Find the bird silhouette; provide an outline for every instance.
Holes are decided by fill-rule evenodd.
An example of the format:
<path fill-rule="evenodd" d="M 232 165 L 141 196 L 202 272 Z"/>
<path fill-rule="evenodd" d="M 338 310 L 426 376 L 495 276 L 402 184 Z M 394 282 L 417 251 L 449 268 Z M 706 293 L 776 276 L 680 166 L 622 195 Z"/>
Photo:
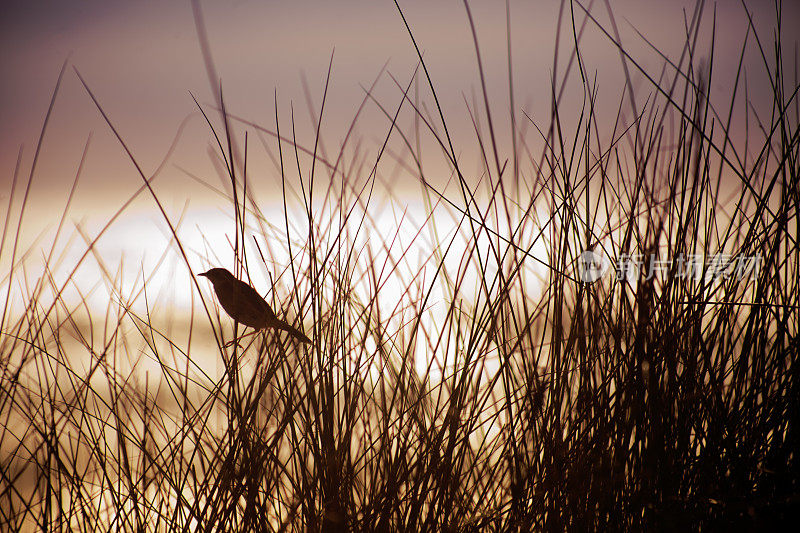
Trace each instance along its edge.
<path fill-rule="evenodd" d="M 301 331 L 286 322 L 279 319 L 266 301 L 248 284 L 236 278 L 227 270 L 223 268 L 213 268 L 198 275 L 209 279 L 212 283 L 220 304 L 229 316 L 239 323 L 257 330 L 271 328 L 286 331 L 299 340 L 305 343 L 311 343 L 310 339 Z"/>

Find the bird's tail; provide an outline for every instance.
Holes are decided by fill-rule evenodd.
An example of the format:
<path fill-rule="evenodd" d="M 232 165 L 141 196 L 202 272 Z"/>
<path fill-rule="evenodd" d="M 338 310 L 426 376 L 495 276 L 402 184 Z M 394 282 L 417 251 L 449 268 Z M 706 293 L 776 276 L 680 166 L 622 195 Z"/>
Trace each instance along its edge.
<path fill-rule="evenodd" d="M 282 321 L 279 321 L 277 328 L 288 332 L 294 337 L 304 343 L 311 343 L 311 341 L 303 332 L 287 323 Z"/>

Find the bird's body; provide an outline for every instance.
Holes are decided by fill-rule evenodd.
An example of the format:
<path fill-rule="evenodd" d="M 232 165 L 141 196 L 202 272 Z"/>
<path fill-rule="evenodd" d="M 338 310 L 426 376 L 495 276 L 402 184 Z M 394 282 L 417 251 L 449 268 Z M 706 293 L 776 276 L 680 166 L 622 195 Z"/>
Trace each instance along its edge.
<path fill-rule="evenodd" d="M 239 323 L 257 330 L 268 328 L 273 328 L 286 331 L 299 340 L 306 343 L 311 343 L 310 339 L 298 329 L 279 319 L 266 301 L 248 284 L 235 278 L 229 271 L 223 268 L 214 268 L 198 275 L 206 277 L 212 282 L 218 299 L 225 312 Z"/>

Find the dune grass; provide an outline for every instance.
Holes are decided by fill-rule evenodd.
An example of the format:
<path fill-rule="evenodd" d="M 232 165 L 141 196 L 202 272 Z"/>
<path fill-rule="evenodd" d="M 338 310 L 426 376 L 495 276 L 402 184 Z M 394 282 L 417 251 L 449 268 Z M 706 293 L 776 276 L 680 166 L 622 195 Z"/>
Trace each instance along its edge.
<path fill-rule="evenodd" d="M 778 33 L 771 45 L 751 29 L 741 45 L 759 47 L 773 91 L 770 116 L 757 116 L 742 76 L 724 103 L 708 97 L 715 55 L 701 65 L 697 41 L 702 8 L 689 21 L 684 56 L 652 78 L 621 48 L 625 69 L 650 80 L 644 99 L 628 83 L 614 124 L 599 123 L 595 107 L 598 90 L 581 55 L 580 26 L 573 22 L 566 46 L 575 50 L 564 76 L 553 81 L 551 121 L 540 125 L 513 106 L 510 113 L 491 107 L 478 54 L 483 93 L 468 107 L 483 165 L 477 172 L 462 167 L 423 54 L 411 81 L 398 81 L 396 102 L 380 102 L 366 90 L 363 106 L 377 106 L 386 116 L 385 142 L 368 155 L 346 158 L 348 136 L 337 154 L 324 151 L 319 134 L 307 144 L 296 139 L 293 115 L 278 109 L 276 125 L 263 126 L 226 114 L 221 93 L 217 108 L 202 106 L 225 176 L 233 230 L 223 259 L 242 280 L 258 270 L 272 281 L 271 304 L 313 338 L 313 345 L 300 345 L 269 331 L 226 347 L 234 331 L 201 279 L 184 288 L 197 298 L 184 332 L 160 322 L 146 276 L 134 289 L 121 283 L 121 271 L 98 255 L 88 234 L 78 264 L 65 264 L 49 249 L 42 270 L 30 271 L 17 244 L 34 167 L 24 190 L 15 174 L 0 250 L 12 268 L 3 274 L 0 419 L 0 523 L 5 530 L 506 531 L 688 529 L 780 525 L 798 518 L 798 334 L 800 169 L 797 64 L 783 57 Z M 426 219 L 397 225 L 392 240 L 379 241 L 380 168 L 385 161 L 418 178 Z M 285 219 L 268 221 L 248 183 L 247 160 L 255 136 L 277 163 L 282 176 Z M 182 269 L 197 273 L 213 261 L 182 244 L 180 224 L 167 210 L 120 134 L 118 138 L 144 181 L 136 195 L 150 194 L 174 237 L 167 251 Z M 104 274 L 99 284 L 114 296 L 105 309 L 92 309 L 72 279 L 81 263 L 96 262 Z M 434 138 L 453 175 L 450 187 L 425 173 L 419 139 Z M 610 272 L 594 283 L 581 282 L 578 257 L 592 249 L 612 261 Z M 585 94 L 576 121 L 566 122 L 560 94 L 571 83 Z M 708 258 L 758 258 L 749 271 L 714 274 Z M 577 4 L 564 4 L 564 17 L 599 24 Z M 224 369 L 216 376 L 199 361 L 202 351 L 211 352 Z M 614 276 L 624 257 L 641 264 L 630 276 Z M 114 123 L 84 78 L 80 80 L 113 130 Z M 678 258 L 705 258 L 696 276 Z M 405 130 L 396 117 L 411 111 L 416 126 Z M 12 221 L 10 205 L 22 195 L 22 214 Z M 290 260 L 278 267 L 269 259 L 277 250 Z M 498 141 L 500 128 L 509 128 L 510 147 Z M 411 256 L 412 245 L 423 252 L 424 269 Z M 735 135 L 745 118 L 750 127 L 743 140 Z M 431 96 L 424 106 L 416 95 L 420 87 Z M 325 121 L 325 96 L 315 120 Z"/>

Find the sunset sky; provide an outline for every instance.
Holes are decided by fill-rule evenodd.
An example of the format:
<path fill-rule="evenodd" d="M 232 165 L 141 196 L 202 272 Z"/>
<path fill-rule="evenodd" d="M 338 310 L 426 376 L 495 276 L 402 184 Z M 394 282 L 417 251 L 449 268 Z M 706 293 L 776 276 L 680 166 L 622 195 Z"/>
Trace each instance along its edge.
<path fill-rule="evenodd" d="M 199 44 L 191 2 L 91 2 L 5 2 L 0 23 L 0 65 L 5 76 L 0 86 L 0 198 L 5 212 L 18 155 L 22 149 L 19 183 L 10 215 L 16 221 L 39 134 L 61 64 L 68 64 L 33 179 L 20 242 L 23 248 L 57 223 L 88 137 L 92 136 L 82 177 L 68 219 L 84 225 L 92 235 L 143 182 L 75 75 L 78 69 L 148 175 L 160 164 L 183 121 L 187 120 L 176 149 L 154 186 L 174 219 L 186 208 L 190 242 L 200 246 L 202 236 L 222 239 L 227 229 L 218 226 L 229 206 L 217 195 L 188 176 L 187 172 L 218 188 L 222 184 L 208 154 L 213 138 L 190 95 L 190 91 L 220 126 Z M 332 75 L 321 133 L 329 153 L 336 153 L 367 88 L 387 64 L 375 90 L 377 100 L 394 111 L 401 95 L 388 73 L 407 85 L 418 59 L 393 2 L 368 0 L 275 2 L 241 1 L 201 3 L 213 56 L 229 112 L 274 130 L 276 93 L 283 134 L 290 132 L 293 107 L 299 144 L 311 147 L 315 136 L 302 81 L 306 78 L 315 116 L 318 112 L 328 65 L 333 53 Z M 405 1 L 399 2 L 427 62 L 447 119 L 467 162 L 475 156 L 476 144 L 465 105 L 479 95 L 480 85 L 468 19 L 460 1 Z M 541 126 L 548 125 L 553 61 L 560 1 L 510 2 L 515 104 Z M 692 17 L 694 3 L 647 0 L 609 1 L 624 45 L 651 75 L 658 77 L 665 62 L 636 34 L 636 29 L 666 56 L 677 62 L 685 41 L 684 20 Z M 716 5 L 716 50 L 711 98 L 725 115 L 748 21 L 740 1 L 724 0 L 705 6 L 699 56 L 708 55 L 711 23 Z M 495 119 L 507 125 L 509 103 L 504 2 L 471 1 Z M 592 23 L 587 25 L 580 49 L 591 76 L 597 76 L 600 116 L 613 120 L 624 86 L 618 51 Z M 110 253 L 138 257 L 166 233 L 151 198 L 142 196 L 117 225 L 115 237 L 104 243 Z M 251 127 L 250 181 L 264 208 L 280 206 L 278 172 Z M 354 134 L 374 156 L 388 130 L 388 120 L 372 105 L 367 105 Z M 758 108 L 769 110 L 762 59 L 751 37 L 743 62 L 750 77 L 749 97 Z M 750 2 L 757 31 L 770 43 L 775 16 L 770 2 Z M 798 3 L 786 1 L 783 15 L 786 52 L 797 50 Z M 417 182 L 402 172 L 391 182 L 395 192 L 418 206 Z M 565 59 L 573 52 L 568 2 L 562 22 L 560 53 Z M 596 1 L 590 10 L 605 27 L 611 28 L 607 2 Z M 637 93 L 643 99 L 653 91 L 640 75 L 634 75 Z M 565 111 L 579 112 L 578 92 L 566 94 Z M 432 102 L 427 86 L 420 82 L 420 98 L 430 106 Z M 579 27 L 585 17 L 576 3 L 574 16 Z M 399 120 L 408 129 L 413 119 L 407 111 Z M 277 150 L 273 137 L 264 137 L 271 150 Z M 236 131 L 241 143 L 246 129 L 238 125 Z M 557 77 L 563 76 L 565 61 L 559 62 Z M 385 162 L 385 177 L 392 175 L 392 165 Z M 499 142 L 508 142 L 507 127 Z M 7 250 L 0 263 L 7 268 Z"/>

